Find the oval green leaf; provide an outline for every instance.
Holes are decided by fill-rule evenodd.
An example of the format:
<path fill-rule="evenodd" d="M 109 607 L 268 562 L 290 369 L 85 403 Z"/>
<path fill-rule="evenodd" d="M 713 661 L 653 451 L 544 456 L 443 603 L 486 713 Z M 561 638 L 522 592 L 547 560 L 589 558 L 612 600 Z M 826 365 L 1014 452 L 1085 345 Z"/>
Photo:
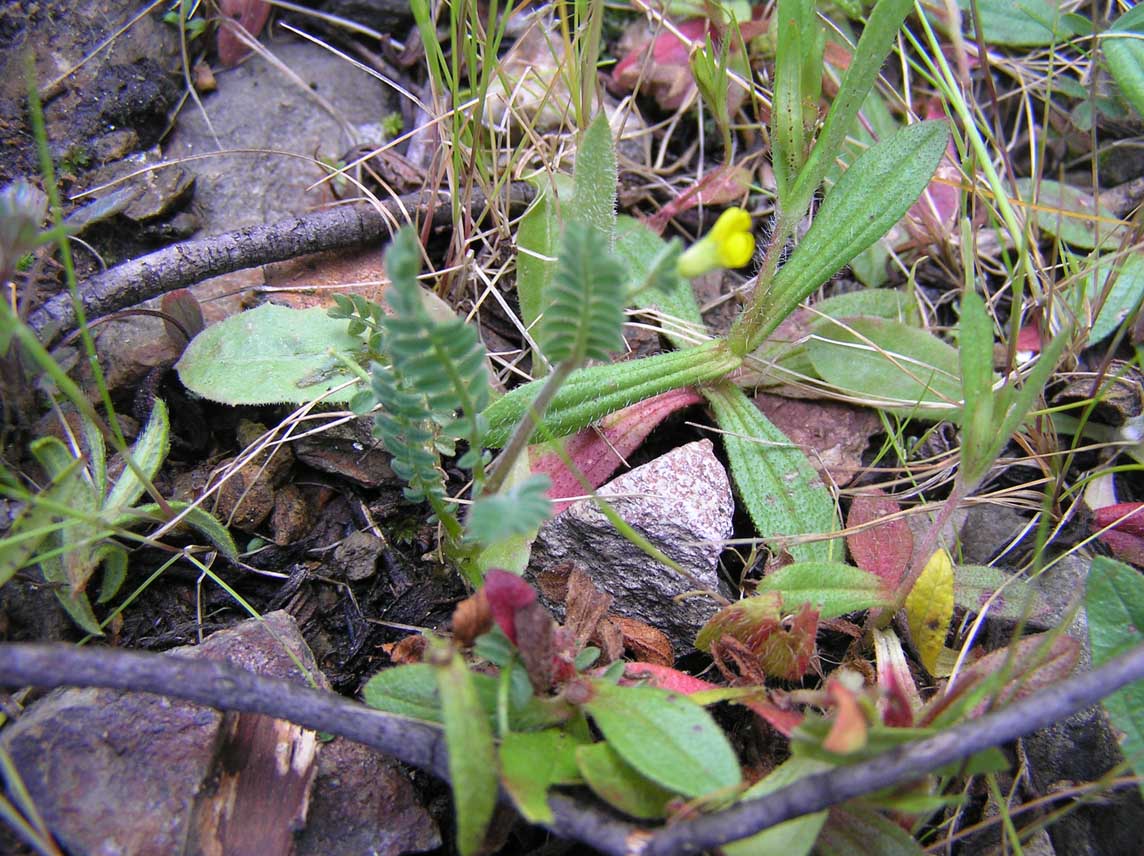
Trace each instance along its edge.
<path fill-rule="evenodd" d="M 838 562 L 798 562 L 766 575 L 756 589 L 757 593 L 777 592 L 782 595 L 784 612 L 792 612 L 804 603 L 808 603 L 819 612 L 821 618 L 831 618 L 871 608 L 887 606 L 892 602 L 891 594 L 877 576 L 855 567 Z"/>
<path fill-rule="evenodd" d="M 642 819 L 656 819 L 664 817 L 666 806 L 677 795 L 640 774 L 605 742 L 579 747 L 575 753 L 581 774 L 594 794 L 613 807 L 631 816 Z"/>
<path fill-rule="evenodd" d="M 584 707 L 615 751 L 639 773 L 666 788 L 689 797 L 696 797 L 738 785 L 741 775 L 738 761 L 727 739 L 708 712 L 684 696 L 650 687 L 622 687 L 603 681 L 593 681 L 593 697 Z"/>

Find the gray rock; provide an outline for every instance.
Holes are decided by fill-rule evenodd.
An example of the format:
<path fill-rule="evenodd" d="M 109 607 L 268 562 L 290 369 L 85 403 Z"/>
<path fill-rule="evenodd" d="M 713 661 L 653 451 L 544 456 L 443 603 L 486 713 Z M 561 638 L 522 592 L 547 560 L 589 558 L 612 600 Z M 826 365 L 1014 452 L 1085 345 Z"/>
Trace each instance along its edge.
<path fill-rule="evenodd" d="M 611 500 L 613 507 L 636 531 L 690 572 L 692 579 L 685 578 L 655 560 L 624 538 L 589 499 L 576 503 L 543 526 L 533 548 L 530 576 L 565 561 L 574 561 L 587 571 L 598 588 L 614 597 L 613 611 L 648 623 L 666 633 L 679 650 L 691 648 L 697 631 L 716 610 L 715 601 L 703 595 L 673 602 L 675 595 L 699 589 L 718 590 L 717 562 L 725 540 L 731 536 L 734 507 L 730 483 L 708 440 L 699 441 L 679 448 L 604 485 L 597 494 Z M 559 613 L 560 605 L 548 604 Z"/>
<path fill-rule="evenodd" d="M 357 143 L 376 145 L 383 141 L 371 137 L 370 127 L 394 108 L 387 91 L 378 80 L 320 47 L 308 42 L 269 43 L 271 53 L 302 81 L 302 86 L 256 55 L 237 67 L 217 74 L 218 91 L 202 99 L 210 124 L 194 104 L 186 105 L 166 151 L 168 160 L 207 154 L 224 149 L 266 150 L 266 154 L 234 154 L 187 161 L 182 165 L 196 176 L 195 207 L 203 222 L 203 234 L 213 234 L 296 216 L 332 199 L 328 186 L 306 191 L 327 172 L 311 161 L 318 156 L 336 164 Z"/>

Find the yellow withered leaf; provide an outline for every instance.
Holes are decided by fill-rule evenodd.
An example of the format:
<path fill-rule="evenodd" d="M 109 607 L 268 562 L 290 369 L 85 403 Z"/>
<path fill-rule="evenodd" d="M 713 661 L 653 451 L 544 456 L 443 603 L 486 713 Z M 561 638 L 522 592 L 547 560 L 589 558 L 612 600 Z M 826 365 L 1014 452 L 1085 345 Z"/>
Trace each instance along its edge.
<path fill-rule="evenodd" d="M 908 623 L 913 642 L 926 669 L 933 675 L 946 638 L 953 611 L 954 599 L 954 576 L 951 558 L 947 550 L 939 548 L 930 558 L 907 598 L 905 603 Z"/>

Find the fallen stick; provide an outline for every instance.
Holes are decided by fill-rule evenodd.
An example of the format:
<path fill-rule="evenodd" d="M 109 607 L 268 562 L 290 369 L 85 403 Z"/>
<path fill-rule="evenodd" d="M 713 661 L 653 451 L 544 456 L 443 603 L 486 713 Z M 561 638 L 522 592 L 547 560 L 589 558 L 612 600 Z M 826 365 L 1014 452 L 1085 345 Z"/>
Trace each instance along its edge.
<path fill-rule="evenodd" d="M 364 245 L 388 237 L 394 225 L 431 211 L 433 228 L 448 226 L 453 221 L 449 195 L 443 191 L 421 191 L 392 199 L 381 200 L 380 208 L 364 203 L 340 206 L 271 224 L 250 227 L 206 238 L 179 243 L 121 264 L 84 281 L 79 292 L 88 318 L 95 318 L 218 275 L 322 251 Z M 44 344 L 50 347 L 77 323 L 71 296 L 65 292 L 52 297 L 28 316 L 28 324 Z M 503 201 L 511 215 L 520 214 L 536 195 L 532 186 L 522 181 L 506 185 Z M 468 203 L 471 214 L 477 218 L 489 205 L 488 197 L 475 188 Z"/>
<path fill-rule="evenodd" d="M 959 724 L 930 738 L 911 742 L 872 759 L 809 776 L 762 798 L 744 801 L 722 811 L 660 828 L 648 828 L 617 819 L 613 811 L 570 795 L 553 791 L 549 799 L 555 818 L 549 828 L 559 836 L 586 844 L 612 856 L 681 856 L 700 852 L 749 836 L 784 821 L 821 810 L 859 796 L 917 778 L 933 770 L 1040 729 L 1095 704 L 1119 688 L 1144 677 L 1144 646 L 1139 646 L 1097 668 L 1051 686 L 991 714 Z M 224 663 L 137 652 L 90 649 L 64 645 L 0 643 L 0 685 L 52 688 L 63 686 L 101 687 L 160 694 L 227 710 L 261 713 L 360 742 L 447 780 L 447 752 L 442 730 L 430 724 L 387 714 L 333 694 L 320 692 L 284 680 L 262 677 Z"/>

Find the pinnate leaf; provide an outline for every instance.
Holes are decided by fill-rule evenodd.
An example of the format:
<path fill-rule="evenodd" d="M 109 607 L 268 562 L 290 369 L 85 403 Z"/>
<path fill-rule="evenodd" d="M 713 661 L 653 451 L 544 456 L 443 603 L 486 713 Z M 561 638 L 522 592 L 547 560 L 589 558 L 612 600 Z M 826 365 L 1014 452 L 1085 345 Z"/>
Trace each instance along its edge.
<path fill-rule="evenodd" d="M 560 242 L 559 258 L 550 289 L 551 295 L 541 322 L 539 337 L 542 350 L 549 361 L 556 363 L 567 361 L 607 360 L 610 353 L 622 348 L 622 338 L 625 268 L 611 250 L 608 237 L 581 221 L 571 221 L 566 226 Z"/>

